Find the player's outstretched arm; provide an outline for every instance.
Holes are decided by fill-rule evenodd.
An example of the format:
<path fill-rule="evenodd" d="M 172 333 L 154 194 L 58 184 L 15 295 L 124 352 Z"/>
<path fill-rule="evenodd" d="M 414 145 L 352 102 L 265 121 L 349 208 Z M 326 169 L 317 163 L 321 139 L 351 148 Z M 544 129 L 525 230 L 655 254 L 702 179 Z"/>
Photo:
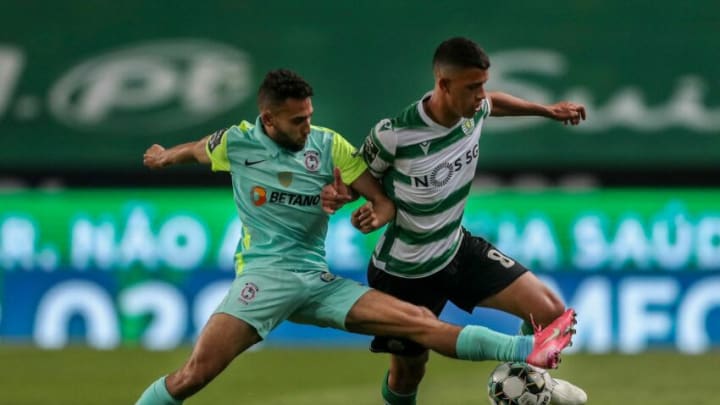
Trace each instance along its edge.
<path fill-rule="evenodd" d="M 501 92 L 489 92 L 486 96 L 490 99 L 492 106 L 490 116 L 541 116 L 564 122 L 566 124 L 577 125 L 586 118 L 585 106 L 579 104 L 565 101 L 550 105 L 546 105 L 535 103 Z"/>
<path fill-rule="evenodd" d="M 152 169 L 158 169 L 182 163 L 198 163 L 209 164 L 210 160 L 206 152 L 206 145 L 208 136 L 198 141 L 181 144 L 167 149 L 160 145 L 154 144 L 146 150 L 143 156 L 143 164 Z"/>
<path fill-rule="evenodd" d="M 369 233 L 383 226 L 395 217 L 395 205 L 384 193 L 378 181 L 367 170 L 351 184 L 352 188 L 365 198 L 368 202 L 352 213 L 351 220 L 352 224 L 363 233 Z"/>

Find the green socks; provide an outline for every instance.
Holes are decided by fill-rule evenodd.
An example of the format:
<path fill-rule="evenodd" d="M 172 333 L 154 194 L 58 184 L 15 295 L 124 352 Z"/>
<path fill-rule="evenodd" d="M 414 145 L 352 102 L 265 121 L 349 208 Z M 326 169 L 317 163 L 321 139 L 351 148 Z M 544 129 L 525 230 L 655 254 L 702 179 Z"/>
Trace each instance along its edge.
<path fill-rule="evenodd" d="M 512 336 L 496 332 L 485 327 L 473 325 L 468 325 L 461 330 L 456 345 L 456 354 L 459 359 L 478 361 L 483 360 L 514 361 L 525 361 L 531 352 L 533 347 L 533 336 Z"/>
<path fill-rule="evenodd" d="M 167 390 L 165 383 L 165 376 L 157 380 L 146 389 L 136 403 L 136 405 L 181 405 L 183 401 L 174 399 Z"/>
<path fill-rule="evenodd" d="M 382 389 L 382 396 L 386 405 L 416 405 L 416 397 L 417 391 L 409 394 L 401 394 L 393 392 L 388 385 L 389 370 L 385 376 L 383 380 Z"/>

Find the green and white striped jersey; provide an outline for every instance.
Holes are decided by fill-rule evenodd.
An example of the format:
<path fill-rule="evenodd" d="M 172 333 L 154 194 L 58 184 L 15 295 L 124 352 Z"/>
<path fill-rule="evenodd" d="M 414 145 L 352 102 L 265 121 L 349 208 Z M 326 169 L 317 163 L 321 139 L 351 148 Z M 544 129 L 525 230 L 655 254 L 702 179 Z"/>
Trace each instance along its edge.
<path fill-rule="evenodd" d="M 397 214 L 377 243 L 372 259 L 375 266 L 397 276 L 409 278 L 425 277 L 440 270 L 451 261 L 459 248 L 462 234 L 461 223 L 467 199 L 475 173 L 478 155 L 478 144 L 484 119 L 489 116 L 491 107 L 488 99 L 483 100 L 480 108 L 471 119 L 462 118 L 454 127 L 448 128 L 435 123 L 425 112 L 422 101 L 430 96 L 429 92 L 420 100 L 410 105 L 396 118 L 382 120 L 373 128 L 361 147 L 362 154 L 372 174 L 381 180 L 386 193 L 396 204 Z"/>

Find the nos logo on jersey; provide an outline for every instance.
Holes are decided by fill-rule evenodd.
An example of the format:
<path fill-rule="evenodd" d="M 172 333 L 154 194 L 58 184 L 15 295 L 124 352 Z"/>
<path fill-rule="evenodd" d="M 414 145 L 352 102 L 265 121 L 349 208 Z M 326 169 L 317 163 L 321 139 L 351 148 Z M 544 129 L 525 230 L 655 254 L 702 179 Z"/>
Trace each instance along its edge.
<path fill-rule="evenodd" d="M 479 147 L 476 143 L 472 148 L 467 150 L 453 161 L 440 163 L 433 168 L 429 174 L 411 177 L 411 183 L 413 187 L 422 188 L 441 188 L 448 184 L 453 177 L 464 169 L 474 170 L 474 163 L 477 159 L 479 151 Z"/>

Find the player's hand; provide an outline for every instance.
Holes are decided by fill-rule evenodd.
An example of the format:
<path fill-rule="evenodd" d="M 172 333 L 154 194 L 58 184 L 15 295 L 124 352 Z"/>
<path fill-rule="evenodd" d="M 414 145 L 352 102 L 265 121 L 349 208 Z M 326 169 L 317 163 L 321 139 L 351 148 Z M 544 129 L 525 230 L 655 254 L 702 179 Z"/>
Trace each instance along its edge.
<path fill-rule="evenodd" d="M 553 119 L 564 122 L 565 125 L 578 125 L 581 121 L 586 119 L 586 111 L 584 105 L 563 101 L 550 106 L 549 108 Z"/>
<path fill-rule="evenodd" d="M 146 150 L 143 156 L 143 164 L 147 167 L 153 169 L 157 169 L 165 167 L 169 165 L 169 163 L 166 154 L 166 149 L 160 145 L 154 144 Z"/>
<path fill-rule="evenodd" d="M 372 232 L 382 226 L 374 210 L 371 202 L 366 202 L 366 203 L 354 211 L 351 216 L 351 222 L 354 227 L 364 233 Z"/>
<path fill-rule="evenodd" d="M 329 214 L 333 214 L 344 205 L 353 200 L 349 187 L 342 182 L 341 176 L 341 172 L 339 168 L 334 168 L 334 182 L 326 185 L 322 189 L 320 196 L 322 209 Z"/>

